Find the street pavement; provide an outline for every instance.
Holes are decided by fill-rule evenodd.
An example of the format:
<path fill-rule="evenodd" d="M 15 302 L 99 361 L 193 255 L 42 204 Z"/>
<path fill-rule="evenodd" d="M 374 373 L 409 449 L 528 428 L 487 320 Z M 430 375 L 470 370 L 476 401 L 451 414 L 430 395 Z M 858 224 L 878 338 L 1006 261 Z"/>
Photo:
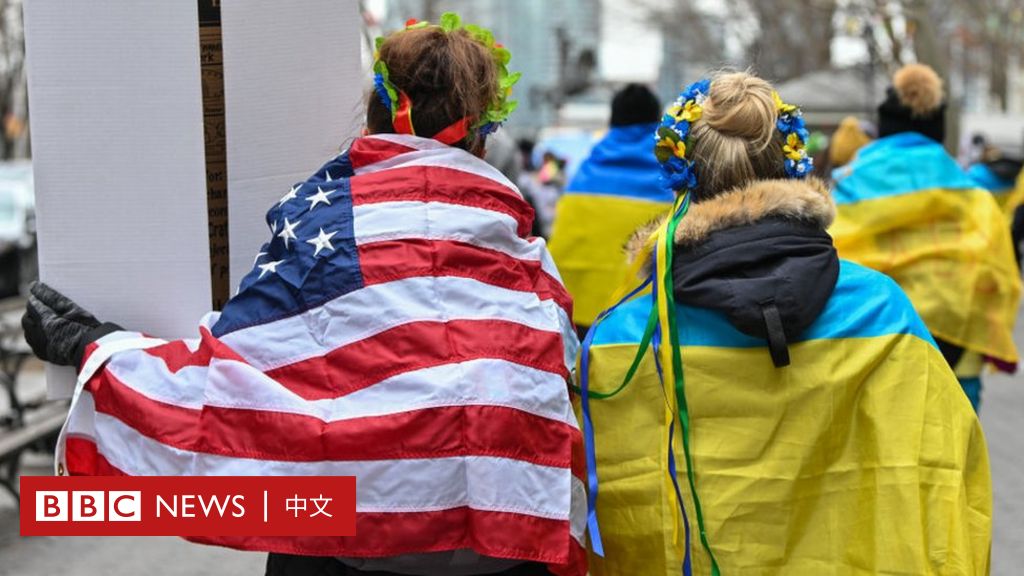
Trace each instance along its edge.
<path fill-rule="evenodd" d="M 1017 576 L 1024 570 L 1024 481 L 1024 434 L 1021 425 L 1024 420 L 1024 374 L 1019 373 L 1013 376 L 995 375 L 986 378 L 982 397 L 981 418 L 989 449 L 993 480 L 994 507 L 994 521 L 992 574 L 996 576 Z M 1018 320 L 1015 334 L 1019 349 L 1024 351 L 1024 316 Z"/>
<path fill-rule="evenodd" d="M 47 537 L 23 538 L 18 535 L 17 511 L 9 495 L 0 491 L 0 576 L 41 576 L 55 574 L 66 576 L 111 576 L 148 574 L 173 576 L 203 574 L 235 576 L 263 574 L 266 554 L 240 552 L 192 544 L 176 538 L 129 537 L 115 538 L 51 538 Z M 992 374 L 986 378 L 981 413 L 990 453 L 994 490 L 994 507 L 993 576 L 1017 576 L 1024 565 L 1024 481 L 1024 435 L 1020 428 L 1024 411 L 1024 373 L 1011 377 Z M 52 461 L 47 455 L 28 455 L 23 474 L 52 474 Z M 33 363 L 25 372 L 24 390 L 31 394 L 44 390 L 41 366 Z M 1024 351 L 1024 312 L 1017 324 L 1016 339 L 1020 348 Z"/>

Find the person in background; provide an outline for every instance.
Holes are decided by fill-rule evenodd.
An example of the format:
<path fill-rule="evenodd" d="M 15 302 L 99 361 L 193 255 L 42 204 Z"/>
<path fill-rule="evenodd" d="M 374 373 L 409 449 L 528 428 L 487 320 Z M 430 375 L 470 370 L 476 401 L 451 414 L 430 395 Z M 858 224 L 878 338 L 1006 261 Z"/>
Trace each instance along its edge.
<path fill-rule="evenodd" d="M 1024 164 L 1021 159 L 1009 156 L 997 147 L 986 144 L 984 149 L 977 161 L 970 165 L 967 170 L 967 174 L 976 182 L 978 186 L 989 191 L 994 197 L 1006 216 L 1008 221 L 1012 220 L 1014 212 L 1024 201 L 1024 186 L 1018 186 L 1018 177 Z"/>
<path fill-rule="evenodd" d="M 545 151 L 542 156 L 536 172 L 529 176 L 529 181 L 526 194 L 536 211 L 535 230 L 534 235 L 546 238 L 550 237 L 552 225 L 555 215 L 555 208 L 565 186 L 565 171 L 566 161 L 550 151 Z"/>
<path fill-rule="evenodd" d="M 38 283 L 33 289 L 23 321 L 27 341 L 42 360 L 79 368 L 79 388 L 58 453 L 60 472 L 74 475 L 265 476 L 356 476 L 358 484 L 354 536 L 204 536 L 194 541 L 268 553 L 267 576 L 391 575 L 464 576 L 483 574 L 585 576 L 585 489 L 573 463 L 583 444 L 570 401 L 568 384 L 578 344 L 570 318 L 571 302 L 542 240 L 528 237 L 533 213 L 510 180 L 482 160 L 488 138 L 516 107 L 509 97 L 518 75 L 507 72 L 510 54 L 483 28 L 462 25 L 458 15 L 447 13 L 439 26 L 417 21 L 379 41 L 375 59 L 375 91 L 367 101 L 366 134 L 275 203 L 266 215 L 271 238 L 259 251 L 254 267 L 223 311 L 205 316 L 194 340 L 166 342 L 104 324 L 52 288 Z"/>
<path fill-rule="evenodd" d="M 1024 240 L 1024 177 L 1022 177 L 1022 160 L 1005 155 L 998 147 L 986 145 L 977 162 L 969 166 L 967 173 L 978 185 L 992 193 L 1010 224 L 1015 258 L 1021 268 L 1021 244 Z"/>
<path fill-rule="evenodd" d="M 928 66 L 913 63 L 898 71 L 879 111 L 879 139 L 862 148 L 850 165 L 834 173 L 838 217 L 831 230 L 840 255 L 890 275 L 908 294 L 975 407 L 980 405 L 982 367 L 987 361 L 1003 371 L 1014 372 L 1018 356 L 1012 333 L 1020 298 L 1021 284 L 1005 216 L 992 195 L 978 186 L 943 148 L 945 106 L 941 78 Z"/>
<path fill-rule="evenodd" d="M 841 122 L 831 139 L 829 149 L 829 162 L 832 168 L 838 168 L 846 165 L 851 162 L 859 150 L 871 142 L 871 137 L 863 130 L 860 120 L 852 116 L 846 116 Z"/>
<path fill-rule="evenodd" d="M 534 237 L 545 237 L 545 228 L 538 200 L 538 190 L 539 184 L 535 178 L 536 171 L 532 161 L 533 141 L 529 139 L 520 139 L 516 141 L 517 155 L 520 163 L 518 171 L 518 178 L 516 182 L 524 198 L 534 211 L 534 217 L 530 235 Z"/>
<path fill-rule="evenodd" d="M 554 186 L 562 189 L 565 185 L 565 168 L 566 162 L 551 151 L 545 151 L 543 155 L 540 167 L 537 175 L 539 180 L 542 184 Z"/>
<path fill-rule="evenodd" d="M 681 194 L 672 218 L 637 234 L 635 248 L 650 292 L 618 305 L 587 334 L 582 359 L 581 403 L 588 458 L 590 500 L 597 514 L 588 531 L 592 551 L 593 575 L 878 574 L 979 576 L 988 573 L 992 507 L 988 456 L 979 420 L 904 292 L 887 276 L 839 258 L 827 230 L 836 210 L 823 183 L 812 178 L 804 143 L 808 136 L 798 108 L 783 101 L 765 80 L 743 73 L 726 73 L 690 86 L 668 111 L 656 136 L 668 191 Z"/>
<path fill-rule="evenodd" d="M 824 180 L 829 180 L 833 171 L 849 163 L 860 149 L 873 139 L 865 128 L 865 123 L 853 116 L 848 116 L 843 118 L 839 125 L 829 140 L 828 144 L 823 153 L 814 155 L 809 146 L 808 152 L 814 156 L 814 176 Z"/>
<path fill-rule="evenodd" d="M 623 246 L 638 227 L 666 213 L 671 207 L 673 195 L 659 187 L 659 167 L 651 152 L 651 136 L 661 115 L 660 104 L 654 94 L 644 86 L 632 83 L 619 91 L 612 100 L 610 128 L 606 136 L 596 144 L 573 178 L 557 205 L 551 237 L 550 248 L 568 289 L 574 298 L 574 320 L 581 334 L 609 304 L 608 300 L 625 278 L 627 264 Z"/>

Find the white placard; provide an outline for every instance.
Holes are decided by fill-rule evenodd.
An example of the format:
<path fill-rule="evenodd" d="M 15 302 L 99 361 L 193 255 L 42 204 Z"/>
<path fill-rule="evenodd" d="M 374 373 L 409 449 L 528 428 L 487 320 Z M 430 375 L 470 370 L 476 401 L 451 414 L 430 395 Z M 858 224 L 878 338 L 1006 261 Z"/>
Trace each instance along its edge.
<path fill-rule="evenodd" d="M 197 3 L 177 0 L 32 0 L 24 4 L 40 269 L 41 277 L 103 319 L 162 337 L 196 336 L 196 323 L 211 305 L 211 297 Z M 52 397 L 66 396 L 74 382 L 68 370 L 63 379 L 48 378 Z"/>
<path fill-rule="evenodd" d="M 253 266 L 253 259 L 261 245 L 271 237 L 265 223 L 265 212 L 295 184 L 306 179 L 354 136 L 365 115 L 362 103 L 363 78 L 360 69 L 360 17 L 356 0 L 221 0 L 224 68 L 227 150 L 229 232 L 232 292 Z"/>

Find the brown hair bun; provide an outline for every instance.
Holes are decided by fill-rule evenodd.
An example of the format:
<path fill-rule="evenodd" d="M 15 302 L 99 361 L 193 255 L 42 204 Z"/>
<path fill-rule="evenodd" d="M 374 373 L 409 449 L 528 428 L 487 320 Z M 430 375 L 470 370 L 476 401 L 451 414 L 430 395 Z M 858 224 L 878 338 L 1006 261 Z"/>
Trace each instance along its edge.
<path fill-rule="evenodd" d="M 909 64 L 897 71 L 893 79 L 893 86 L 901 103 L 911 110 L 912 116 L 917 117 L 928 116 L 940 107 L 944 97 L 941 79 L 931 67 L 923 64 Z"/>
<path fill-rule="evenodd" d="M 498 96 L 498 67 L 488 48 L 472 38 L 466 30 L 444 31 L 438 26 L 428 26 L 423 28 L 411 29 L 388 36 L 380 47 L 380 60 L 387 65 L 390 82 L 399 90 L 405 92 L 412 102 L 412 118 L 417 135 L 431 137 L 463 118 L 469 118 L 472 125 L 479 120 Z M 372 133 L 394 132 L 390 111 L 372 93 L 368 99 L 367 124 Z M 475 130 L 471 131 L 460 145 L 470 151 L 484 140 Z"/>

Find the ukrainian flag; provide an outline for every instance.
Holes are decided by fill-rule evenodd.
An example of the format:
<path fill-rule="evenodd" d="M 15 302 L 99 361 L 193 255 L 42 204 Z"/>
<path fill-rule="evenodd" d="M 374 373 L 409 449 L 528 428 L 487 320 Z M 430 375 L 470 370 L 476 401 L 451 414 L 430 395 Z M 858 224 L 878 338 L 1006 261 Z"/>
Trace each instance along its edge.
<path fill-rule="evenodd" d="M 666 214 L 672 207 L 675 194 L 662 188 L 660 181 L 660 167 L 653 153 L 656 124 L 611 127 L 607 135 L 594 147 L 590 155 L 582 164 L 557 205 L 550 242 L 550 250 L 566 286 L 574 300 L 574 323 L 585 326 L 591 325 L 598 314 L 610 304 L 609 299 L 626 275 L 627 258 L 623 247 L 634 232 L 645 224 Z"/>
<path fill-rule="evenodd" d="M 678 304 L 674 311 L 685 379 L 674 382 L 674 367 L 666 344 L 658 355 L 645 354 L 630 384 L 612 398 L 596 399 L 593 393 L 609 393 L 622 383 L 644 336 L 653 303 L 649 294 L 617 307 L 595 327 L 587 361 L 591 396 L 584 430 L 593 430 L 598 484 L 595 509 L 605 557 L 590 556 L 594 576 L 749 574 L 819 575 L 824 574 L 987 575 L 991 535 L 991 489 L 986 445 L 978 420 L 926 328 L 899 287 L 884 275 L 844 260 L 834 292 L 820 316 L 790 348 L 792 365 L 781 369 L 774 366 L 764 341 L 741 333 L 720 312 Z M 686 420 L 695 490 L 689 489 L 682 424 Z M 715 571 L 701 541 L 700 525 L 719 568 Z M 658 326 L 665 327 L 667 310 L 660 298 Z M 696 511 L 693 494 L 697 494 L 702 506 Z"/>
<path fill-rule="evenodd" d="M 977 186 L 988 190 L 993 196 L 1003 212 L 1008 222 L 1012 222 L 1013 216 L 1017 207 L 1024 203 L 1024 174 L 1018 175 L 1017 179 L 1006 179 L 997 174 L 987 165 L 983 163 L 978 163 L 971 166 L 967 171 L 968 176 L 975 182 Z"/>
<path fill-rule="evenodd" d="M 901 133 L 877 140 L 862 149 L 851 164 L 835 171 L 836 186 L 833 195 L 839 211 L 830 232 L 841 256 L 887 274 L 903 288 L 934 337 L 974 352 L 1013 364 L 1019 357 L 1011 334 L 1020 299 L 1021 283 L 1004 214 L 990 193 L 978 187 L 937 142 L 915 133 Z"/>

